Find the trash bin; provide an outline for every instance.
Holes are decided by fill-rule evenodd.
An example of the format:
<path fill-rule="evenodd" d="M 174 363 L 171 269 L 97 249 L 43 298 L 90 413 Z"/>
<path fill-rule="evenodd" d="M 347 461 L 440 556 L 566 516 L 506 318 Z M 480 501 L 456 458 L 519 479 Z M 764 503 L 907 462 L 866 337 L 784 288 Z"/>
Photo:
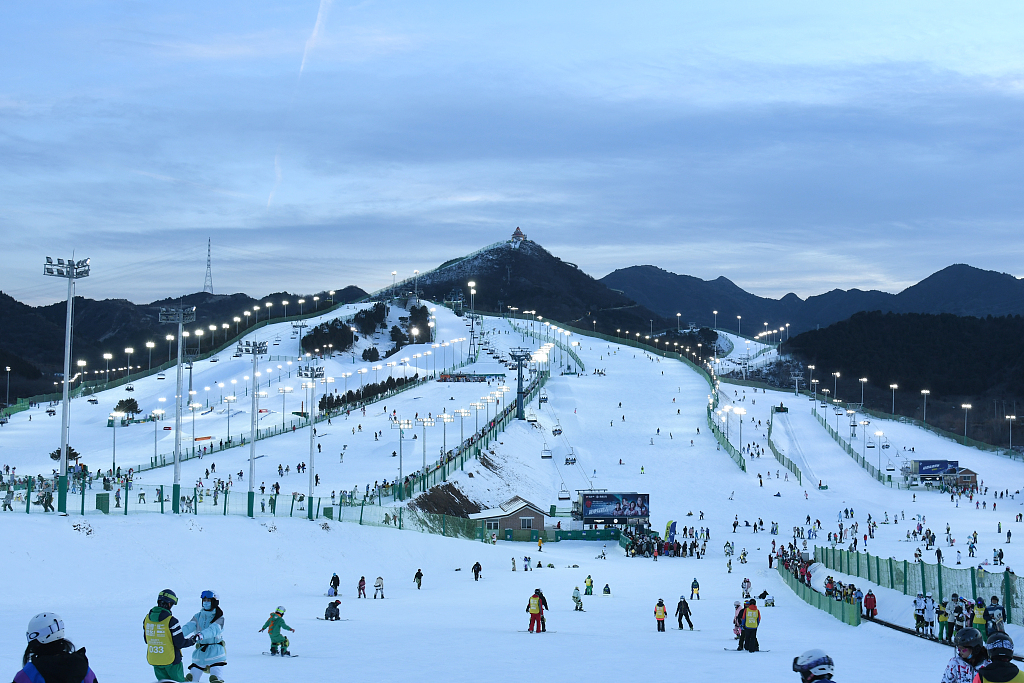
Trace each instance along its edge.
<path fill-rule="evenodd" d="M 505 529 L 504 531 L 505 541 L 509 542 L 513 541 L 513 530 L 511 529 Z"/>
<path fill-rule="evenodd" d="M 96 509 L 106 514 L 109 514 L 110 493 L 96 493 Z"/>
<path fill-rule="evenodd" d="M 326 519 L 333 520 L 333 506 L 326 506 L 323 510 L 323 514 Z"/>

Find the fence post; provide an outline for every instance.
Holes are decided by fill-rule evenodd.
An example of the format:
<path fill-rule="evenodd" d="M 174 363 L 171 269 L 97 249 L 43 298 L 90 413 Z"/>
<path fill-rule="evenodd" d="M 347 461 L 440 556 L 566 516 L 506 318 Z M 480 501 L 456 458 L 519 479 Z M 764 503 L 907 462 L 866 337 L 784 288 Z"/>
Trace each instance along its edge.
<path fill-rule="evenodd" d="M 34 482 L 34 478 L 30 477 L 27 482 L 26 495 L 26 514 L 30 514 L 32 483 Z"/>
<path fill-rule="evenodd" d="M 867 579 L 870 583 L 872 581 L 871 572 L 871 562 L 870 553 L 865 553 L 867 565 Z M 876 579 L 875 583 L 877 583 Z M 876 578 L 877 579 L 877 575 Z"/>
<path fill-rule="evenodd" d="M 364 498 L 361 503 L 360 510 L 360 515 L 359 524 L 362 525 L 363 523 L 363 513 L 365 505 L 365 498 Z"/>
<path fill-rule="evenodd" d="M 1006 622 L 1011 624 L 1011 601 L 1010 597 L 1012 582 L 1010 578 L 1010 571 L 1004 571 L 1003 590 L 1003 605 L 1006 612 Z"/>
<path fill-rule="evenodd" d="M 227 516 L 228 500 L 229 494 L 229 490 L 225 490 L 224 493 L 223 512 L 223 516 Z"/>
<path fill-rule="evenodd" d="M 938 590 L 939 602 L 941 602 L 943 598 L 943 590 L 942 571 L 942 567 L 941 563 L 937 563 L 937 572 Z"/>
<path fill-rule="evenodd" d="M 925 594 L 928 590 L 926 584 L 926 578 L 925 567 L 926 563 L 920 561 L 921 569 L 921 592 Z"/>
<path fill-rule="evenodd" d="M 895 589 L 895 584 L 893 562 L 893 558 L 889 557 L 887 561 L 889 573 L 889 587 Z"/>
<path fill-rule="evenodd" d="M 907 583 L 907 579 L 909 571 L 909 562 L 906 560 L 904 560 L 903 585 L 903 591 L 904 595 L 908 595 L 907 591 L 908 587 Z"/>
<path fill-rule="evenodd" d="M 971 595 L 977 597 L 978 596 L 976 578 L 976 569 L 972 567 L 970 570 L 972 592 Z"/>
<path fill-rule="evenodd" d="M 289 517 L 293 516 L 295 500 L 296 497 L 294 493 L 293 494 L 291 500 L 291 504 L 290 508 Z"/>
<path fill-rule="evenodd" d="M 84 517 L 85 511 L 85 499 L 86 495 L 85 484 L 85 479 L 84 475 L 82 479 L 81 494 L 81 513 Z"/>

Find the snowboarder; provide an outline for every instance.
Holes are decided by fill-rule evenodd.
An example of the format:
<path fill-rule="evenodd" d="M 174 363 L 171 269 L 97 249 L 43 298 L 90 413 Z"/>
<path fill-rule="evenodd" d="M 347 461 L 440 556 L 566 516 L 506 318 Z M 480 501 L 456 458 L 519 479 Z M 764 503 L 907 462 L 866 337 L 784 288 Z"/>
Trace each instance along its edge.
<path fill-rule="evenodd" d="M 329 602 L 325 610 L 325 614 L 324 619 L 329 621 L 333 620 L 335 621 L 340 620 L 340 613 L 339 606 L 342 602 L 339 600 L 335 600 L 330 602 Z"/>
<path fill-rule="evenodd" d="M 958 631 L 954 639 L 956 654 L 949 660 L 940 683 L 965 683 L 974 681 L 979 667 L 989 664 L 987 651 L 980 633 L 977 629 L 969 627 Z"/>
<path fill-rule="evenodd" d="M 695 577 L 691 584 L 691 595 L 690 599 L 694 599 L 694 595 L 699 601 L 699 592 L 700 588 L 699 583 Z"/>
<path fill-rule="evenodd" d="M 746 649 L 749 652 L 755 652 L 759 650 L 759 645 L 757 639 L 757 631 L 761 618 L 760 613 L 756 606 L 756 600 L 751 598 L 747 602 L 747 604 L 741 616 L 741 621 L 743 628 L 743 634 L 741 638 L 742 649 Z"/>
<path fill-rule="evenodd" d="M 584 595 L 593 595 L 593 580 L 591 576 L 592 575 L 588 575 L 585 580 L 585 588 Z"/>
<path fill-rule="evenodd" d="M 366 598 L 366 584 L 365 577 L 361 576 L 357 586 L 357 598 Z"/>
<path fill-rule="evenodd" d="M 192 617 L 182 628 L 182 633 L 185 637 L 192 636 L 196 643 L 191 664 L 184 680 L 199 683 L 205 673 L 209 674 L 210 683 L 224 683 L 224 668 L 227 664 L 225 644 L 222 635 L 224 627 L 224 614 L 219 604 L 219 597 L 214 591 L 206 590 L 201 593 L 201 610 Z"/>
<path fill-rule="evenodd" d="M 690 630 L 693 630 L 693 625 L 690 619 L 691 611 L 689 606 L 684 596 L 681 594 L 675 615 L 677 616 L 679 630 L 683 629 L 683 620 L 685 617 Z"/>
<path fill-rule="evenodd" d="M 915 631 L 919 634 L 923 634 L 924 630 L 924 620 L 925 602 L 923 593 L 919 592 L 913 602 L 914 606 L 915 626 Z"/>
<path fill-rule="evenodd" d="M 421 585 L 423 574 L 421 569 L 417 569 L 417 571 L 414 576 L 414 581 L 416 584 L 418 590 L 421 589 Z"/>
<path fill-rule="evenodd" d="M 375 591 L 374 599 L 377 599 L 378 593 L 380 594 L 380 598 L 384 600 L 384 583 L 382 577 L 378 576 L 375 581 L 374 585 Z"/>
<path fill-rule="evenodd" d="M 481 564 L 477 561 L 472 567 L 472 571 L 474 576 L 474 581 L 478 581 L 482 572 L 482 568 Z"/>
<path fill-rule="evenodd" d="M 182 629 L 176 618 L 172 615 L 171 610 L 178 601 L 175 593 L 170 588 L 160 592 L 157 597 L 157 605 L 151 609 L 144 619 L 144 638 L 148 647 L 147 662 L 154 667 L 156 679 L 183 682 L 185 678 L 182 664 L 181 649 L 193 645 L 194 640 L 186 638 L 182 633 Z"/>
<path fill-rule="evenodd" d="M 584 611 L 579 589 L 577 585 L 574 589 L 572 596 L 573 601 L 575 605 L 574 611 Z"/>
<path fill-rule="evenodd" d="M 999 598 L 992 595 L 990 605 L 984 610 L 984 614 L 988 634 L 990 635 L 998 631 L 1005 631 L 1005 608 L 999 604 Z"/>
<path fill-rule="evenodd" d="M 542 631 L 542 618 L 544 606 L 544 601 L 539 587 L 529 599 L 526 610 L 530 615 L 529 632 L 534 633 L 535 625 L 538 633 Z"/>
<path fill-rule="evenodd" d="M 742 625 L 740 619 L 743 611 L 743 607 L 739 601 L 735 601 L 734 604 L 733 632 L 736 639 L 741 640 L 742 636 Z M 742 641 L 740 645 L 738 649 L 742 649 Z"/>
<path fill-rule="evenodd" d="M 657 622 L 657 630 L 660 632 L 665 632 L 665 618 L 667 613 L 667 609 L 662 599 L 659 599 L 654 610 L 654 614 Z"/>
<path fill-rule="evenodd" d="M 832 681 L 834 665 L 830 656 L 820 649 L 813 649 L 805 652 L 793 660 L 793 670 L 799 673 L 803 683 L 809 683 L 822 680 Z"/>
<path fill-rule="evenodd" d="M 289 643 L 289 639 L 282 634 L 282 629 L 295 632 L 295 630 L 286 624 L 283 618 L 285 611 L 284 607 L 278 606 L 265 623 L 259 632 L 269 629 L 269 634 L 271 641 L 271 647 L 270 654 L 274 656 L 278 654 L 279 645 L 281 656 L 291 656 L 288 649 Z"/>
<path fill-rule="evenodd" d="M 605 596 L 611 596 L 611 592 L 610 585 L 606 583 L 601 593 Z"/>
<path fill-rule="evenodd" d="M 96 677 L 90 667 L 84 647 L 76 651 L 73 644 L 64 637 L 64 622 L 60 616 L 52 612 L 44 612 L 34 616 L 29 622 L 26 631 L 27 645 L 23 657 L 23 668 L 14 677 L 14 683 L 33 683 L 37 681 L 52 681 L 65 680 L 86 683 L 95 683 Z"/>
<path fill-rule="evenodd" d="M 741 583 L 741 587 L 743 594 L 743 598 L 749 598 L 750 596 L 751 583 L 749 578 L 745 578 Z"/>
<path fill-rule="evenodd" d="M 989 635 L 986 647 L 990 663 L 979 669 L 975 679 L 981 683 L 988 683 L 994 681 L 1020 681 L 1024 676 L 1016 665 L 1012 663 L 1014 647 L 1012 639 L 1004 631 Z"/>
<path fill-rule="evenodd" d="M 330 586 L 328 592 L 328 596 L 332 597 L 337 595 L 340 584 L 340 579 L 336 573 L 334 573 L 330 581 Z"/>
<path fill-rule="evenodd" d="M 512 557 L 512 571 L 515 572 L 516 570 L 516 562 L 515 557 Z"/>

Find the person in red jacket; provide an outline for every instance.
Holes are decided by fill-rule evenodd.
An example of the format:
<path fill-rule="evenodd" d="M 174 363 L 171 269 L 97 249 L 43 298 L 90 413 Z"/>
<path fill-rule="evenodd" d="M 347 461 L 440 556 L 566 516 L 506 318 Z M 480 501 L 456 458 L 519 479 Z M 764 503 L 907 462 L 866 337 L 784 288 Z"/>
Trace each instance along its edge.
<path fill-rule="evenodd" d="M 541 593 L 540 589 L 536 589 L 534 593 L 529 599 L 526 610 L 530 615 L 529 632 L 534 633 L 535 626 L 537 634 L 543 630 L 543 613 L 545 601 Z"/>
<path fill-rule="evenodd" d="M 873 618 L 877 616 L 876 601 L 876 597 L 870 589 L 864 597 L 863 604 L 866 618 Z"/>

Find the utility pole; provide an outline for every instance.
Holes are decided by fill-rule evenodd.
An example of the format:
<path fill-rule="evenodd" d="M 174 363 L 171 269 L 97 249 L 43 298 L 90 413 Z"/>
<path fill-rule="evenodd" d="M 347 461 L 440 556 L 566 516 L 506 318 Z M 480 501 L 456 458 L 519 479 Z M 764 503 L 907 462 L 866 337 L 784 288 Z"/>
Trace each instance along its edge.
<path fill-rule="evenodd" d="M 258 372 L 258 356 L 267 354 L 268 348 L 268 341 L 254 341 L 239 342 L 235 353 L 244 354 L 251 354 L 253 363 L 252 374 L 252 386 L 250 434 L 249 480 L 248 501 L 247 513 L 250 518 L 254 517 L 255 495 L 255 455 L 257 436 L 257 420 L 258 412 L 257 395 L 259 391 Z"/>
<path fill-rule="evenodd" d="M 196 318 L 195 307 L 161 308 L 159 316 L 159 323 L 176 323 L 178 327 L 177 339 L 178 343 L 176 370 L 175 425 L 174 474 L 172 492 L 172 511 L 176 514 L 180 512 L 180 476 L 181 444 L 181 422 L 182 418 L 181 409 L 183 375 L 182 370 L 183 342 L 183 332 L 184 324 L 194 322 Z"/>
<path fill-rule="evenodd" d="M 315 476 L 315 467 L 314 463 L 315 451 L 315 424 L 316 394 L 317 383 L 325 378 L 325 368 L 311 364 L 304 366 L 299 366 L 296 372 L 296 376 L 308 380 L 301 385 L 311 390 L 311 396 L 308 407 L 309 413 L 310 437 L 309 447 L 310 453 L 309 491 L 307 498 L 307 519 L 313 520 L 313 511 L 312 500 L 314 492 Z"/>
<path fill-rule="evenodd" d="M 532 357 L 532 353 L 529 349 L 523 348 L 513 348 L 509 352 L 511 358 L 517 362 L 518 383 L 517 390 L 517 420 L 525 420 L 524 407 L 525 400 L 523 382 L 523 365 Z"/>

